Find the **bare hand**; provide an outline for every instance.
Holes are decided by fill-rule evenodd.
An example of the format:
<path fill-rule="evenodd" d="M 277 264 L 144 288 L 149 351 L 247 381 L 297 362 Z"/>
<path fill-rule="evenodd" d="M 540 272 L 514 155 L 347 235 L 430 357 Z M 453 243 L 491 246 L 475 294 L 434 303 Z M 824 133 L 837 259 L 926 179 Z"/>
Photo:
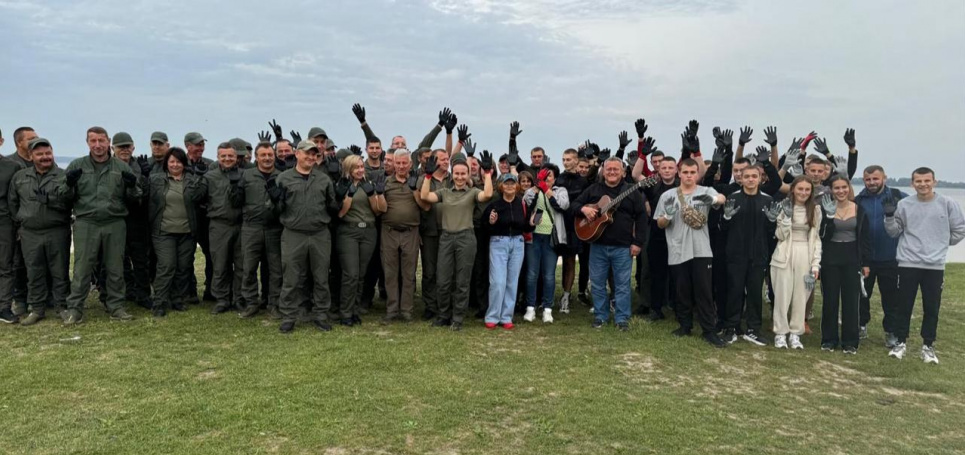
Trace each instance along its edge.
<path fill-rule="evenodd" d="M 630 252 L 632 257 L 636 257 L 640 254 L 641 250 L 640 246 L 635 245 L 631 245 L 630 250 Z"/>
<path fill-rule="evenodd" d="M 490 216 L 489 218 L 489 222 L 491 225 L 496 223 L 498 216 L 496 211 L 492 211 Z"/>
<path fill-rule="evenodd" d="M 581 211 L 586 219 L 593 222 L 598 215 L 598 208 L 589 206 L 584 206 Z"/>
<path fill-rule="evenodd" d="M 870 271 L 869 267 L 862 267 L 862 275 L 866 278 L 869 276 L 870 272 Z"/>

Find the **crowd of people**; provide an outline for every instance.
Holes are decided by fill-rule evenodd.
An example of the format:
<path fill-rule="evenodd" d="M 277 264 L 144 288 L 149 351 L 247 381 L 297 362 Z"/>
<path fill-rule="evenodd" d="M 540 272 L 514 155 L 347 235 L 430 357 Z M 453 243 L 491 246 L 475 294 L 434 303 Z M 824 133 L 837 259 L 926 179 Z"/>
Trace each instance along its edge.
<path fill-rule="evenodd" d="M 696 323 L 708 344 L 722 348 L 741 339 L 756 346 L 803 349 L 817 286 L 823 291 L 820 349 L 855 354 L 871 323 L 870 297 L 877 281 L 881 299 L 885 345 L 898 360 L 906 354 L 912 311 L 920 289 L 923 307 L 921 359 L 938 364 L 935 347 L 947 249 L 965 238 L 965 221 L 959 204 L 935 191 L 935 171 L 924 166 L 911 172 L 915 195 L 887 187 L 885 169 L 875 164 L 863 169 L 864 188 L 856 194 L 850 182 L 859 168 L 854 129 L 845 130 L 846 156 L 832 156 L 828 142 L 812 131 L 779 153 L 776 127 L 764 129 L 764 144 L 751 151 L 752 128 L 733 131 L 713 128 L 714 150 L 708 160 L 702 153 L 696 119 L 685 126 L 679 158 L 658 150 L 643 118 L 635 121 L 636 147 L 626 131 L 619 134 L 616 152 L 589 141 L 563 151 L 561 167 L 551 162 L 542 147 L 531 147 L 527 163 L 519 156 L 520 123 L 510 124 L 508 151 L 498 157 L 477 148 L 467 127 L 447 108 L 412 152 L 404 136 L 394 136 L 387 150 L 369 124 L 363 106 L 351 108 L 363 131 L 366 147 L 338 148 L 323 128 L 311 127 L 305 139 L 293 130 L 288 139 L 274 119 L 253 145 L 240 137 L 217 144 L 215 161 L 204 155 L 208 139 L 196 131 L 184 135 L 184 148 L 172 147 L 164 131 L 150 135 L 150 154 L 136 155 L 132 135 L 91 126 L 85 135 L 89 153 L 61 169 L 54 160 L 53 145 L 28 126 L 14 131 L 15 152 L 0 159 L 0 321 L 32 326 L 56 310 L 66 326 L 83 322 L 88 294 L 95 288 L 111 320 L 131 320 L 124 302 L 134 302 L 160 317 L 210 299 L 214 315 L 236 310 L 243 319 L 265 312 L 280 320 L 280 332 L 291 333 L 299 321 L 323 331 L 360 324 L 378 296 L 386 301 L 383 325 L 416 319 L 416 278 L 421 278 L 421 319 L 458 332 L 469 317 L 481 318 L 486 329 L 513 329 L 515 319 L 549 324 L 580 302 L 589 306 L 594 329 L 610 323 L 626 332 L 633 313 L 657 324 L 671 309 L 678 324 L 673 336 L 690 336 Z M 765 295 L 772 308 L 772 341 L 763 328 Z M 194 271 L 197 245 L 205 256 L 203 275 Z M 557 266 L 561 263 L 561 293 L 557 300 Z M 444 129 L 445 146 L 433 148 Z M 68 273 L 73 244 L 73 274 Z"/>

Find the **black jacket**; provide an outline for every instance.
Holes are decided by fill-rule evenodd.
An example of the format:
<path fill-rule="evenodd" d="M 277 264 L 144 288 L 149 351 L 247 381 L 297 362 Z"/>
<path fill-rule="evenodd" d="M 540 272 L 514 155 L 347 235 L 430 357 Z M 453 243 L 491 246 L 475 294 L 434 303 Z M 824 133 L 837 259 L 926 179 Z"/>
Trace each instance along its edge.
<path fill-rule="evenodd" d="M 635 245 L 643 249 L 647 238 L 648 222 L 643 195 L 638 191 L 634 191 L 622 201 L 613 214 L 613 223 L 606 227 L 602 234 L 594 243 L 611 246 L 626 246 Z M 584 205 L 597 203 L 603 195 L 608 195 L 612 200 L 631 187 L 622 181 L 617 187 L 611 187 L 602 182 L 591 184 L 569 208 L 577 220 L 585 217 L 581 211 Z"/>
<path fill-rule="evenodd" d="M 858 264 L 865 267 L 870 265 L 872 256 L 872 240 L 870 231 L 869 222 L 864 210 L 860 204 L 856 204 L 856 216 L 858 221 L 856 231 L 856 244 L 857 248 L 854 252 L 858 259 Z M 822 246 L 826 252 L 835 232 L 835 225 L 833 218 L 829 219 L 825 215 L 822 220 L 820 235 L 822 242 Z M 827 255 L 822 255 L 822 261 L 827 259 Z"/>
<path fill-rule="evenodd" d="M 484 209 L 481 220 L 490 236 L 516 236 L 525 233 L 531 232 L 536 228 L 529 223 L 529 215 L 521 196 L 516 196 L 511 203 L 506 201 L 501 197 L 495 199 Z M 494 211 L 497 215 L 497 219 L 495 224 L 489 224 L 489 218 Z"/>
<path fill-rule="evenodd" d="M 768 220 L 763 210 L 773 202 L 773 198 L 769 195 L 760 191 L 755 196 L 747 195 L 742 189 L 727 196 L 727 200 L 734 200 L 736 205 L 739 209 L 730 220 L 725 219 L 721 213 L 720 220 L 720 230 L 727 233 L 726 248 L 727 261 L 740 262 L 748 261 L 757 265 L 767 265 L 770 261 L 770 253 L 769 242 L 774 234 L 774 224 Z"/>

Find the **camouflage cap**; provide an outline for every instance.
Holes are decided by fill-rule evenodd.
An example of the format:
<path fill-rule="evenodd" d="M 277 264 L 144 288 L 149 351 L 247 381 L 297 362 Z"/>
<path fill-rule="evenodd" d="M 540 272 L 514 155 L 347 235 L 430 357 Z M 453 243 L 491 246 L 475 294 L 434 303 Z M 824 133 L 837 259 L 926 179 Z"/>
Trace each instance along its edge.
<path fill-rule="evenodd" d="M 317 153 L 318 148 L 312 141 L 308 140 L 302 140 L 297 146 L 296 150 L 305 152 L 315 150 Z"/>
<path fill-rule="evenodd" d="M 168 137 L 166 133 L 160 131 L 156 131 L 151 134 L 151 138 L 150 141 L 153 142 L 168 142 Z"/>
<path fill-rule="evenodd" d="M 50 142 L 46 138 L 37 137 L 28 142 L 28 146 L 27 147 L 28 151 L 32 151 L 38 146 L 42 145 L 51 146 Z"/>
<path fill-rule="evenodd" d="M 190 132 L 185 135 L 184 140 L 186 144 L 198 145 L 207 141 L 200 133 L 196 132 Z"/>
<path fill-rule="evenodd" d="M 112 141 L 112 146 L 120 146 L 133 145 L 134 143 L 131 135 L 125 132 L 118 132 L 113 136 Z"/>
<path fill-rule="evenodd" d="M 307 137 L 308 139 L 312 139 L 318 136 L 323 136 L 328 139 L 328 136 L 324 129 L 323 129 L 319 127 L 312 127 L 309 131 Z"/>

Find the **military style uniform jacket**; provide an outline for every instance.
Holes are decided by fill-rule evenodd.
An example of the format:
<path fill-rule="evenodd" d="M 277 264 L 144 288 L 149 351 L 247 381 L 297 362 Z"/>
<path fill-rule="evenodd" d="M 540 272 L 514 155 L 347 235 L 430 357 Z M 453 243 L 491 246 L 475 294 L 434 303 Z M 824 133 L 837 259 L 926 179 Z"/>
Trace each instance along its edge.
<path fill-rule="evenodd" d="M 242 170 L 236 167 L 229 169 L 224 169 L 217 167 L 207 171 L 199 180 L 198 185 L 186 188 L 195 204 L 207 206 L 207 217 L 212 220 L 233 224 L 239 223 L 241 219 L 241 206 L 236 206 L 231 202 L 238 196 L 232 194 L 239 191 L 237 186 L 231 184 L 230 178 L 233 174 L 241 177 Z"/>
<path fill-rule="evenodd" d="M 323 171 L 314 167 L 307 176 L 298 173 L 296 169 L 290 169 L 283 172 L 277 177 L 276 184 L 287 189 L 287 196 L 274 206 L 281 223 L 285 228 L 297 231 L 313 233 L 323 229 L 327 229 L 332 220 L 332 213 L 336 213 L 339 209 L 339 202 L 335 198 L 333 182 Z"/>
<path fill-rule="evenodd" d="M 67 199 L 73 201 L 73 209 L 77 219 L 97 223 L 109 222 L 125 218 L 128 214 L 127 203 L 136 203 L 143 193 L 139 185 L 129 188 L 125 186 L 122 176 L 123 172 L 132 172 L 130 166 L 112 155 L 98 170 L 90 155 L 73 160 L 64 173 L 81 168 L 83 172 L 75 187 L 68 187 L 65 182 L 60 186 L 60 190 Z"/>
<path fill-rule="evenodd" d="M 57 191 L 58 186 L 64 183 L 64 171 L 54 165 L 46 174 L 39 174 L 32 165 L 30 168 L 20 170 L 13 177 L 8 195 L 9 207 L 15 221 L 24 228 L 32 230 L 39 230 L 57 227 L 65 227 L 70 225 L 70 207 L 67 201 Z M 49 199 L 47 203 L 40 202 L 36 193 L 38 189 L 47 192 Z"/>
<path fill-rule="evenodd" d="M 159 234 L 164 212 L 166 205 L 166 195 L 168 191 L 169 178 L 167 173 L 155 173 L 150 176 L 149 185 L 148 207 L 149 221 L 152 234 Z M 200 177 L 192 174 L 185 173 L 183 176 L 184 196 L 184 202 L 190 229 L 193 234 L 197 234 L 198 225 L 196 212 L 194 202 L 190 196 L 190 187 L 197 187 L 199 184 Z"/>
<path fill-rule="evenodd" d="M 243 220 L 246 226 L 262 226 L 266 228 L 281 228 L 278 216 L 271 207 L 266 187 L 269 180 L 276 180 L 283 173 L 275 167 L 267 178 L 256 166 L 244 171 L 239 184 L 239 191 L 235 192 L 233 204 L 236 207 L 241 207 Z"/>

